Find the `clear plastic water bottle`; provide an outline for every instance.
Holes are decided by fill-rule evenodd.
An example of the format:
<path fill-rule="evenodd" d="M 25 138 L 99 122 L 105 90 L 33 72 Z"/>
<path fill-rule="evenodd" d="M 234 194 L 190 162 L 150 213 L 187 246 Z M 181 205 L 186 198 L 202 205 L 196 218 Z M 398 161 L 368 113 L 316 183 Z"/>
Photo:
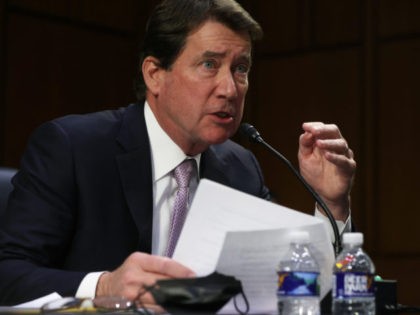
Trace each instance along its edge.
<path fill-rule="evenodd" d="M 363 242 L 363 233 L 345 233 L 343 236 L 343 250 L 337 258 L 333 270 L 333 284 L 332 295 L 333 299 L 332 306 L 333 315 L 375 315 L 375 309 L 374 280 L 375 267 L 371 259 L 362 248 Z"/>
<path fill-rule="evenodd" d="M 295 231 L 290 234 L 290 246 L 288 252 L 279 263 L 277 272 L 278 274 L 278 286 L 277 293 L 279 314 L 290 315 L 320 315 L 320 307 L 319 284 L 318 280 L 320 272 L 319 266 L 315 259 L 311 253 L 309 243 L 309 233 L 305 231 Z"/>

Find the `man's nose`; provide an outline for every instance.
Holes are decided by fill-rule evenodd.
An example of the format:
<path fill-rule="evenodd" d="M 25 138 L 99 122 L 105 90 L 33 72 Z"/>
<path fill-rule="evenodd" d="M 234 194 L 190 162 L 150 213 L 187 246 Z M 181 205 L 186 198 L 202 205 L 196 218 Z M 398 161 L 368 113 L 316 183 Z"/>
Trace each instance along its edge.
<path fill-rule="evenodd" d="M 218 95 L 218 96 L 227 98 L 228 99 L 233 99 L 237 97 L 238 95 L 238 90 L 237 83 L 235 80 L 234 76 L 230 70 L 229 71 L 225 71 L 221 73 L 220 72 L 220 76 L 217 89 Z"/>

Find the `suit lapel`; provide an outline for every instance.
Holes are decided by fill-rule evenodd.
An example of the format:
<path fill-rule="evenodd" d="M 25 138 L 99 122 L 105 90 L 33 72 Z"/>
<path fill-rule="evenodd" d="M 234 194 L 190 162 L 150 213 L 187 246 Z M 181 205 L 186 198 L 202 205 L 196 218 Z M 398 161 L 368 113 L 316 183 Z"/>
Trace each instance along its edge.
<path fill-rule="evenodd" d="M 117 139 L 120 145 L 124 148 L 125 152 L 116 157 L 122 185 L 127 204 L 139 232 L 139 251 L 150 253 L 151 249 L 153 220 L 153 199 L 151 161 L 151 156 L 148 136 L 144 116 L 143 106 L 136 104 L 128 107 L 123 119 L 120 132 Z"/>
<path fill-rule="evenodd" d="M 200 165 L 200 178 L 206 178 L 214 181 L 224 185 L 230 185 L 230 181 L 225 170 L 226 170 L 226 166 L 224 162 L 219 158 L 214 150 L 214 146 L 212 146 L 202 154 Z"/>

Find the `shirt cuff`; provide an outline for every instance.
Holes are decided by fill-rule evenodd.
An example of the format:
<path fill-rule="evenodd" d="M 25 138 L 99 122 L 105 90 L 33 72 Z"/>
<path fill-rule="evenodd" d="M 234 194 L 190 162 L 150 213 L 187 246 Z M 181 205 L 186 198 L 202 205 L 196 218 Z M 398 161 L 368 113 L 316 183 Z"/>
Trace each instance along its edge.
<path fill-rule="evenodd" d="M 336 223 L 338 228 L 339 234 L 342 235 L 343 233 L 350 232 L 352 231 L 351 220 L 351 211 L 349 211 L 349 215 L 346 221 L 344 222 L 340 220 L 335 220 Z M 316 208 L 315 211 L 315 217 L 322 219 L 325 223 L 329 232 L 330 236 L 331 239 L 333 243 L 335 242 L 335 238 L 334 231 L 329 220 L 327 216 L 323 214 Z"/>
<path fill-rule="evenodd" d="M 76 293 L 76 297 L 79 298 L 95 298 L 96 292 L 96 288 L 100 277 L 104 272 L 91 272 L 93 273 L 88 273 L 83 279 L 80 284 Z"/>

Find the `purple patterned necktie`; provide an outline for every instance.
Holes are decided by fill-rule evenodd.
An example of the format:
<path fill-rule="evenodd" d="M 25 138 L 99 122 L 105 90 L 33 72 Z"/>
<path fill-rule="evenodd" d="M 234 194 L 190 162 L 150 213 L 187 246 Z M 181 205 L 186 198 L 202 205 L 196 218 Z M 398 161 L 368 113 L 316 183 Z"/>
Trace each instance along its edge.
<path fill-rule="evenodd" d="M 188 209 L 189 183 L 195 169 L 195 160 L 191 159 L 185 160 L 174 169 L 174 176 L 176 181 L 178 185 L 178 190 L 176 195 L 173 209 L 171 219 L 170 229 L 167 249 L 166 250 L 165 256 L 172 257 L 173 252 L 175 248 L 177 242 L 184 223 Z"/>

